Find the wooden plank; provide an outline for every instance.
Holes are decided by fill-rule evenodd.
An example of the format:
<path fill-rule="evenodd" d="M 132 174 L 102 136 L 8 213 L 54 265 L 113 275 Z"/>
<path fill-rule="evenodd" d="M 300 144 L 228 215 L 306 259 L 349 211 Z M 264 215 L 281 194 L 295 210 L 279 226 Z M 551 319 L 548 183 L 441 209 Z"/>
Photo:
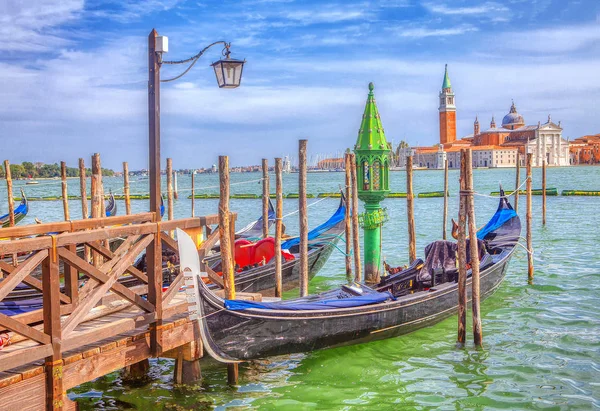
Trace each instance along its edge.
<path fill-rule="evenodd" d="M 89 311 L 109 289 L 111 289 L 118 278 L 149 243 L 154 239 L 154 235 L 149 235 L 134 245 L 125 256 L 122 257 L 118 263 L 114 266 L 107 282 L 94 289 L 85 299 L 81 301 L 79 306 L 64 323 L 63 328 L 63 332 L 65 336 L 72 332 L 77 325 L 81 322 L 84 317 Z"/>
<path fill-rule="evenodd" d="M 28 348 L 16 350 L 9 352 L 0 352 L 0 371 L 4 371 L 36 361 L 52 355 L 53 349 L 51 343 Z"/>
<path fill-rule="evenodd" d="M 175 252 L 178 252 L 178 246 L 176 241 L 171 237 L 164 232 L 161 232 L 161 240 L 163 244 L 164 245 L 165 245 L 170 249 Z"/>
<path fill-rule="evenodd" d="M 204 267 L 203 268 L 207 274 L 211 281 L 217 284 L 221 287 L 224 288 L 224 282 L 222 277 L 217 274 L 214 270 L 207 265 L 203 263 Z"/>
<path fill-rule="evenodd" d="M 63 371 L 63 387 L 67 390 L 127 366 L 141 361 L 151 356 L 149 338 L 144 338 L 129 342 L 110 351 L 102 352 L 90 358 L 83 359 L 79 361 L 64 366 Z"/>
<path fill-rule="evenodd" d="M 103 246 L 100 242 L 95 241 L 89 243 L 92 247 L 102 255 L 107 258 L 112 259 L 115 257 L 115 253 L 109 249 Z M 148 282 L 147 276 L 143 272 L 136 268 L 132 265 L 133 266 L 128 267 L 126 271 L 130 273 L 134 276 L 146 283 Z"/>
<path fill-rule="evenodd" d="M 2 409 L 6 411 L 37 411 L 45 409 L 45 398 L 46 394 L 45 381 L 45 374 L 41 374 L 31 378 L 27 379 L 20 382 L 0 389 L 0 404 L 2 404 Z"/>
<path fill-rule="evenodd" d="M 41 250 L 26 260 L 19 266 L 13 269 L 11 273 L 0 283 L 0 301 L 4 299 L 17 285 L 35 269 L 48 254 L 48 250 Z"/>
<path fill-rule="evenodd" d="M 59 252 L 60 257 L 68 264 L 84 272 L 98 281 L 104 283 L 110 282 L 110 277 L 103 272 L 79 257 L 74 253 L 65 249 L 61 248 Z M 154 311 L 154 307 L 146 300 L 126 287 L 116 281 L 112 287 L 113 291 L 134 304 L 144 309 L 145 311 L 150 312 Z"/>
<path fill-rule="evenodd" d="M 183 281 L 183 274 L 181 271 L 172 282 L 166 292 L 163 293 L 163 306 L 164 306 L 168 305 L 171 300 L 177 293 L 178 292 Z"/>
<path fill-rule="evenodd" d="M 51 342 L 50 336 L 38 330 L 20 322 L 7 315 L 0 313 L 0 326 L 43 344 L 47 344 Z"/>
<path fill-rule="evenodd" d="M 24 253 L 37 250 L 48 249 L 52 247 L 52 241 L 50 237 L 39 237 L 35 238 L 30 238 L 0 242 L 0 255 L 6 255 L 18 253 Z M 9 236 L 9 234 L 5 232 L 11 228 L 2 228 L 2 236 Z"/>
<path fill-rule="evenodd" d="M 41 281 L 29 275 L 23 278 L 22 282 L 42 292 L 43 287 Z M 0 269 L 10 274 L 14 271 L 16 267 L 3 261 L 0 261 Z M 59 295 L 61 302 L 64 302 L 66 304 L 70 304 L 72 299 L 61 293 Z M 48 251 L 44 250 L 46 253 Z"/>

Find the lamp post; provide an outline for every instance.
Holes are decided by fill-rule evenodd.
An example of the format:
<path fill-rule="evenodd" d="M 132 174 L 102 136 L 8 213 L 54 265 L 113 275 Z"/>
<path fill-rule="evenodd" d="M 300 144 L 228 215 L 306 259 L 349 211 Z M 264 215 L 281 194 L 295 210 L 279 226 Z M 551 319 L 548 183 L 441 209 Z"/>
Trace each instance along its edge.
<path fill-rule="evenodd" d="M 230 58 L 230 43 L 220 41 L 210 44 L 195 55 L 187 59 L 178 61 L 163 61 L 163 54 L 168 52 L 168 37 L 159 35 L 154 28 L 148 36 L 148 52 L 149 72 L 148 95 L 149 131 L 149 165 L 150 197 L 150 211 L 154 213 L 157 222 L 161 220 L 160 211 L 161 204 L 160 143 L 160 82 L 167 82 L 174 81 L 184 76 L 196 63 L 201 56 L 210 48 L 218 44 L 223 45 L 223 58 L 212 64 L 219 88 L 236 88 L 240 84 L 244 61 Z M 156 323 L 151 329 L 151 351 L 156 357 L 163 350 L 160 346 L 162 318 L 162 250 L 160 236 L 158 232 L 154 240 L 147 246 L 148 301 L 156 307 Z M 160 80 L 160 69 L 163 64 L 176 65 L 189 63 L 188 67 L 178 76 L 164 80 Z"/>

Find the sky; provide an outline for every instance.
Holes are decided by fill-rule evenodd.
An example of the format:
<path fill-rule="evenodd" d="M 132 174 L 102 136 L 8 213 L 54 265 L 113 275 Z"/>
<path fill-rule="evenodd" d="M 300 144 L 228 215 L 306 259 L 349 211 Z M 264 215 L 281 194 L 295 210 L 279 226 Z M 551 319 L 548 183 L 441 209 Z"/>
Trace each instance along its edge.
<path fill-rule="evenodd" d="M 152 28 L 169 38 L 169 51 L 163 58 L 168 61 L 189 58 L 210 43 L 220 40 L 231 42 L 232 58 L 246 58 L 241 88 L 219 90 L 210 64 L 221 57 L 221 47 L 210 48 L 184 78 L 161 85 L 161 158 L 173 157 L 174 168 L 201 168 L 216 163 L 219 155 L 229 155 L 231 166 L 260 164 L 260 158 L 296 157 L 299 139 L 308 138 L 308 155 L 335 154 L 355 144 L 370 81 L 375 83 L 375 95 L 388 142 L 408 141 L 411 145 L 432 145 L 439 141 L 438 99 L 446 63 L 456 97 L 458 137 L 472 133 L 476 114 L 484 130 L 494 115 L 499 124 L 513 102 L 528 124 L 544 123 L 551 114 L 553 122 L 561 121 L 565 139 L 600 132 L 600 1 L 526 0 L 485 1 L 429 0 L 312 1 L 308 0 L 138 0 L 5 0 L 0 3 L 0 134 L 3 140 L 1 160 L 55 162 L 63 160 L 75 167 L 78 158 L 90 159 L 92 153 L 100 152 L 103 166 L 118 169 L 125 160 L 133 170 L 148 167 L 147 61 L 147 37 Z M 162 78 L 179 75 L 186 66 L 162 66 Z"/>

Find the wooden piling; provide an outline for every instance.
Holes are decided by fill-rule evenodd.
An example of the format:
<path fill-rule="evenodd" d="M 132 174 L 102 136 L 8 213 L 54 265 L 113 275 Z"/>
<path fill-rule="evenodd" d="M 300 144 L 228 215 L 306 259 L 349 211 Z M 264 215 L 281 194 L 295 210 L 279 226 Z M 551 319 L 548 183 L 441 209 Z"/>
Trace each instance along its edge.
<path fill-rule="evenodd" d="M 282 230 L 283 224 L 282 220 L 283 214 L 283 205 L 282 160 L 281 158 L 275 158 L 275 165 L 276 195 L 276 210 L 275 233 L 275 274 L 276 280 L 275 293 L 275 297 L 282 297 L 282 259 L 281 250 Z"/>
<path fill-rule="evenodd" d="M 350 152 L 346 152 L 344 157 L 345 163 L 345 185 L 344 189 L 345 197 L 345 249 L 345 256 L 346 278 L 349 283 L 353 280 L 352 267 L 352 258 L 351 254 L 352 248 L 351 213 L 351 160 Z"/>
<path fill-rule="evenodd" d="M 174 193 L 174 198 L 176 201 L 179 197 L 178 196 L 178 175 L 177 171 L 173 171 L 173 175 Z"/>
<path fill-rule="evenodd" d="M 413 183 L 413 161 L 412 156 L 406 156 L 406 173 L 407 181 L 406 190 L 408 226 L 409 255 L 409 263 L 412 263 L 416 258 L 416 240 L 414 216 L 414 206 Z"/>
<path fill-rule="evenodd" d="M 67 181 L 66 164 L 64 161 L 61 161 L 61 181 L 62 197 L 64 217 L 66 221 L 70 220 L 69 206 L 68 199 Z"/>
<path fill-rule="evenodd" d="M 194 217 L 195 215 L 195 176 L 196 172 L 194 169 L 191 174 L 191 216 Z"/>
<path fill-rule="evenodd" d="M 130 191 L 129 176 L 128 164 L 127 162 L 123 162 L 123 167 L 124 189 L 125 205 L 126 211 L 126 215 L 130 215 L 131 213 Z"/>
<path fill-rule="evenodd" d="M 172 179 L 173 175 L 172 164 L 172 159 L 167 157 L 166 164 L 167 183 L 168 205 L 168 220 L 172 220 L 174 215 L 173 204 L 173 184 Z"/>
<path fill-rule="evenodd" d="M 308 228 L 307 205 L 306 193 L 307 173 L 307 140 L 299 140 L 299 215 L 300 237 L 300 246 L 299 250 L 300 256 L 300 275 L 299 279 L 300 293 L 301 298 L 308 295 Z"/>
<path fill-rule="evenodd" d="M 448 202 L 448 159 L 445 159 L 444 164 L 444 195 L 443 218 L 443 239 L 446 240 L 447 238 L 447 224 Z"/>
<path fill-rule="evenodd" d="M 87 188 L 86 186 L 87 182 L 87 178 L 84 160 L 83 158 L 79 158 L 79 166 L 80 188 L 81 199 L 82 215 L 82 219 L 87 219 L 89 215 L 88 205 L 87 198 Z"/>
<path fill-rule="evenodd" d="M 9 227 L 13 227 L 15 225 L 14 208 L 14 203 L 12 179 L 9 160 L 5 160 L 4 163 L 6 183 L 7 185 L 8 215 L 9 213 Z"/>
<path fill-rule="evenodd" d="M 527 152 L 526 163 L 526 172 L 527 178 L 526 187 L 527 191 L 526 208 L 526 238 L 528 257 L 528 280 L 531 284 L 533 282 L 534 274 L 533 259 L 532 236 L 532 176 L 532 154 Z"/>
<path fill-rule="evenodd" d="M 15 225 L 14 206 L 13 187 L 12 182 L 12 178 L 9 160 L 4 161 L 5 174 L 7 189 L 8 210 L 9 218 L 9 227 L 13 227 Z M 16 254 L 12 254 L 12 262 L 14 266 L 18 266 L 18 258 Z M 2 228 L 1 224 L 0 228 Z"/>
<path fill-rule="evenodd" d="M 516 177 L 514 195 L 514 208 L 515 212 L 518 212 L 519 189 L 520 183 L 520 155 L 519 151 L 517 151 L 516 158 Z"/>
<path fill-rule="evenodd" d="M 354 153 L 350 153 L 351 179 L 352 207 L 352 236 L 354 260 L 355 282 L 360 283 L 362 280 L 362 269 L 360 257 L 359 225 L 358 216 L 358 190 L 357 179 L 356 158 Z"/>
<path fill-rule="evenodd" d="M 480 314 L 480 270 L 479 251 L 477 237 L 477 229 L 475 216 L 474 191 L 472 163 L 472 153 L 471 149 L 466 149 L 466 177 L 467 207 L 470 251 L 472 276 L 471 278 L 472 284 L 472 294 L 471 292 L 472 304 L 473 334 L 475 347 L 482 347 L 482 330 Z"/>
<path fill-rule="evenodd" d="M 100 210 L 99 217 L 105 218 L 106 216 L 105 191 L 103 185 L 103 178 L 101 164 L 100 154 L 96 153 L 98 165 L 98 175 L 97 173 L 99 195 L 100 199 L 99 206 L 100 204 Z"/>
<path fill-rule="evenodd" d="M 263 219 L 262 223 L 263 237 L 265 238 L 269 236 L 269 184 L 268 163 L 268 159 L 262 159 L 262 215 Z"/>
<path fill-rule="evenodd" d="M 466 281 L 467 277 L 466 258 L 466 195 L 466 153 L 464 149 L 461 149 L 460 172 L 460 178 L 459 182 L 460 186 L 458 230 L 458 312 L 458 327 L 457 346 L 461 348 L 464 347 L 466 340 L 466 322 L 467 300 L 467 294 Z"/>
<path fill-rule="evenodd" d="M 542 165 L 542 225 L 546 225 L 546 186 L 547 188 L 546 181 L 546 170 L 547 166 L 546 161 L 544 158 Z"/>
<path fill-rule="evenodd" d="M 225 293 L 226 299 L 235 299 L 234 268 L 232 258 L 232 251 L 233 247 L 230 230 L 229 196 L 230 192 L 229 164 L 227 156 L 219 156 L 219 172 L 220 196 L 218 209 L 219 221 L 219 228 L 222 270 Z"/>
<path fill-rule="evenodd" d="M 101 216 L 102 208 L 101 204 L 105 202 L 101 195 L 101 181 L 100 177 L 101 171 L 100 158 L 98 152 L 92 155 L 92 167 L 91 190 L 91 218 L 98 218 Z M 94 265 L 97 267 L 101 264 L 101 255 L 96 251 L 92 251 L 92 257 Z"/>

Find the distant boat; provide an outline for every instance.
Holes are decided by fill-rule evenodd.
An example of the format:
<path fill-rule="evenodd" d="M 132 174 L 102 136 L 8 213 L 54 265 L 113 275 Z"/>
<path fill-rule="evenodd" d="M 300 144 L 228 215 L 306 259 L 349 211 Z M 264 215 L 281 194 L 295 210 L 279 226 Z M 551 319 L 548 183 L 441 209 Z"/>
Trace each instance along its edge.
<path fill-rule="evenodd" d="M 28 181 L 27 180 L 26 185 L 36 185 L 40 183 L 37 181 Z"/>

